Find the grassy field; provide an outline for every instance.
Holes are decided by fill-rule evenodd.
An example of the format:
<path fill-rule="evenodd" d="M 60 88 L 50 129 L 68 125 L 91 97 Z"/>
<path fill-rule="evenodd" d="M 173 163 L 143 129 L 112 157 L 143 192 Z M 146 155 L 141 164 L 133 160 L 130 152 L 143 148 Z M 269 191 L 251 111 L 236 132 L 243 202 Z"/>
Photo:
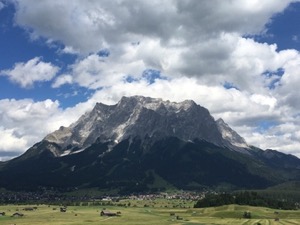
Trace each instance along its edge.
<path fill-rule="evenodd" d="M 0 225 L 9 225 L 13 224 L 20 225 L 81 225 L 106 224 L 113 225 L 120 224 L 125 225 L 129 224 L 138 225 L 200 225 L 221 225 L 225 224 L 230 225 L 276 225 L 287 225 L 300 224 L 300 211 L 289 211 L 277 210 L 265 208 L 233 205 L 198 209 L 189 208 L 192 204 L 192 202 L 158 200 L 156 201 L 130 201 L 129 207 L 117 206 L 105 206 L 106 209 L 112 212 L 121 212 L 120 216 L 112 217 L 101 217 L 100 213 L 104 206 L 68 206 L 66 212 L 60 212 L 60 207 L 52 205 L 34 205 L 30 206 L 18 205 L 4 205 L 0 206 L 0 212 L 5 212 L 6 216 L 0 216 Z M 245 211 L 251 212 L 252 218 L 248 219 L 242 218 Z M 10 216 L 16 212 L 23 213 L 25 216 L 17 218 Z M 33 211 L 24 211 L 24 207 L 38 207 Z M 122 201 L 121 204 L 128 204 L 129 201 Z M 280 221 L 275 221 L 276 216 Z"/>

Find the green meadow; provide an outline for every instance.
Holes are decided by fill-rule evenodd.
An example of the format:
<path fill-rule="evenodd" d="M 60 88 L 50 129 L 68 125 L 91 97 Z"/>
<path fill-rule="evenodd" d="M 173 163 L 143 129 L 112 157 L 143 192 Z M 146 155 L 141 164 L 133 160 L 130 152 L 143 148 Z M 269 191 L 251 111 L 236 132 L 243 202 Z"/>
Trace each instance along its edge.
<path fill-rule="evenodd" d="M 0 212 L 5 212 L 5 216 L 0 216 L 0 225 L 10 225 L 14 224 L 19 225 L 79 225 L 108 224 L 113 225 L 120 224 L 124 225 L 131 224 L 141 225 L 145 224 L 150 225 L 221 225 L 225 224 L 230 225 L 278 225 L 287 225 L 300 224 L 300 210 L 291 211 L 287 210 L 276 210 L 267 208 L 233 205 L 196 209 L 192 208 L 192 202 L 172 200 L 139 201 L 137 200 L 126 201 L 124 200 L 119 203 L 127 206 L 68 206 L 66 212 L 60 212 L 60 206 L 54 205 L 0 205 Z M 117 216 L 109 217 L 99 215 L 103 208 L 112 212 L 117 212 L 122 213 Z M 247 219 L 243 218 L 244 211 L 251 212 L 251 218 Z M 24 214 L 24 217 L 11 217 L 16 212 Z M 33 211 L 25 211 L 24 208 L 34 207 L 38 208 Z M 280 220 L 275 221 L 276 217 Z"/>

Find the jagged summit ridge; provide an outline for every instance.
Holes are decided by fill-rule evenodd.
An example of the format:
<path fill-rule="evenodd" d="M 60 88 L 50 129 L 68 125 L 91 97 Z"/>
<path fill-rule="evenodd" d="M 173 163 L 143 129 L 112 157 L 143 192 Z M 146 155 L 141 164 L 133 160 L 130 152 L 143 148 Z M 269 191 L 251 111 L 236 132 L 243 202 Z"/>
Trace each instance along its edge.
<path fill-rule="evenodd" d="M 44 140 L 59 145 L 65 154 L 76 150 L 85 148 L 96 142 L 96 141 L 118 143 L 123 140 L 133 138 L 146 139 L 154 142 L 165 137 L 169 137 L 173 136 L 185 141 L 191 141 L 195 139 L 204 140 L 219 146 L 233 147 L 235 142 L 232 145 L 229 140 L 224 138 L 224 129 L 230 128 L 223 125 L 221 130 L 218 123 L 217 123 L 206 108 L 202 107 L 191 100 L 187 100 L 179 103 L 167 101 L 158 98 L 154 98 L 140 96 L 124 97 L 115 105 L 106 105 L 101 103 L 97 103 L 93 110 L 84 114 L 73 124 L 68 128 L 62 127 L 58 130 L 46 136 Z M 233 134 L 232 128 L 227 133 Z M 236 147 L 246 147 L 243 145 Z"/>

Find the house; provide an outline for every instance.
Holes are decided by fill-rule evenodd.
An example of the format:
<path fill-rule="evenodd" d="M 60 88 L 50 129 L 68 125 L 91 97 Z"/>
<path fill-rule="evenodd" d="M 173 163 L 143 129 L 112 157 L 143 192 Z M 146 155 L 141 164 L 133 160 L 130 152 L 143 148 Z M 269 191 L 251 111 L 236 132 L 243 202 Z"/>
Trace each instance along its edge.
<path fill-rule="evenodd" d="M 117 216 L 117 213 L 114 213 L 107 210 L 103 210 L 100 212 L 100 216 Z"/>
<path fill-rule="evenodd" d="M 5 212 L 0 212 L 0 216 L 5 216 Z"/>
<path fill-rule="evenodd" d="M 67 208 L 65 207 L 60 207 L 60 212 L 66 212 L 67 210 Z"/>
<path fill-rule="evenodd" d="M 16 212 L 16 213 L 13 214 L 12 217 L 23 217 L 24 215 L 24 214 Z"/>

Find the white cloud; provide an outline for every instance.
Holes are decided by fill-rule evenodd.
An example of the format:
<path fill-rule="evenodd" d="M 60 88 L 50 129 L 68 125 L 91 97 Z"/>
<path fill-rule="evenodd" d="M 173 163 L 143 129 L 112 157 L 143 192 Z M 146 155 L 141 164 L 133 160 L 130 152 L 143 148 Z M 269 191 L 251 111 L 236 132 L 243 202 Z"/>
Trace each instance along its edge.
<path fill-rule="evenodd" d="M 3 2 L 1 0 L 0 2 L 0 10 L 2 10 L 5 6 Z"/>
<path fill-rule="evenodd" d="M 62 41 L 67 46 L 71 46 L 84 52 L 96 52 L 103 48 L 126 42 L 139 41 L 144 37 L 158 38 L 167 45 L 175 38 L 181 40 L 186 44 L 197 42 L 221 33 L 257 34 L 264 30 L 272 15 L 282 11 L 292 1 L 278 1 L 266 0 L 262 2 L 250 0 L 246 0 L 242 3 L 238 0 L 229 0 L 193 1 L 167 0 L 162 2 L 157 0 L 147 1 L 132 0 L 130 1 L 111 1 L 107 0 L 97 1 L 85 1 L 75 0 L 71 2 L 63 2 L 59 0 L 46 0 L 37 2 L 32 0 L 17 1 L 17 10 L 16 19 L 17 23 L 23 26 L 31 28 L 35 37 L 42 36 L 54 40 Z"/>
<path fill-rule="evenodd" d="M 34 102 L 29 99 L 18 100 L 10 99 L 2 99 L 0 102 L 0 107 L 1 141 L 0 152 L 4 151 L 5 152 L 12 151 L 16 153 L 21 153 L 36 142 L 40 141 L 43 136 L 50 131 L 58 128 L 56 124 L 51 121 L 53 117 L 56 113 L 59 113 L 58 102 L 54 102 L 50 100 L 46 100 L 41 102 Z M 64 121 L 56 121 L 59 123 Z"/>
<path fill-rule="evenodd" d="M 292 38 L 293 41 L 295 42 L 299 42 L 299 36 L 297 35 L 293 35 Z"/>
<path fill-rule="evenodd" d="M 82 86 L 96 89 L 105 86 L 110 86 L 116 83 L 116 81 L 121 78 L 119 78 L 120 74 L 115 71 L 117 69 L 113 68 L 109 68 L 108 65 L 103 58 L 97 55 L 93 54 L 82 60 L 72 66 L 72 73 L 73 71 L 74 80 Z"/>
<path fill-rule="evenodd" d="M 198 81 L 209 86 L 218 86 L 227 82 L 232 84 L 241 90 L 250 93 L 265 94 L 269 93 L 272 82 L 277 81 L 272 85 L 277 86 L 282 85 L 281 77 L 275 74 L 271 77 L 263 76 L 264 72 L 269 71 L 274 73 L 281 68 L 287 71 L 292 67 L 291 62 L 299 62 L 299 53 L 294 50 L 289 50 L 277 51 L 276 45 L 271 45 L 258 43 L 249 38 L 245 38 L 232 34 L 224 34 L 218 39 L 209 40 L 205 42 L 196 44 L 192 47 L 170 46 L 166 47 L 162 46 L 158 39 L 148 39 L 146 38 L 137 45 L 129 44 L 124 44 L 120 50 L 110 52 L 110 57 L 101 57 L 97 54 L 93 54 L 76 62 L 70 66 L 69 76 L 63 75 L 57 79 L 55 87 L 65 83 L 70 83 L 72 75 L 72 81 L 84 87 L 95 89 L 113 85 L 122 80 L 127 74 L 138 78 L 142 73 L 142 71 L 150 68 L 158 70 L 165 75 L 170 78 L 180 77 L 184 76 L 191 77 L 197 77 Z"/>
<path fill-rule="evenodd" d="M 71 75 L 67 74 L 63 74 L 57 77 L 52 85 L 53 88 L 57 88 L 65 84 L 72 84 L 73 82 L 73 77 Z"/>
<path fill-rule="evenodd" d="M 1 134 L 0 139 L 1 146 L 1 150 L 5 152 L 10 151 L 15 151 L 16 149 L 20 150 L 21 148 L 22 152 L 25 146 L 26 148 L 27 143 L 26 138 L 22 137 L 17 137 L 14 133 L 14 129 L 4 129 L 4 127 L 0 127 Z"/>
<path fill-rule="evenodd" d="M 276 105 L 277 101 L 274 97 L 260 95 L 258 94 L 253 94 L 250 99 L 254 102 L 260 104 L 260 105 L 264 105 L 268 106 L 270 111 L 272 111 Z"/>
<path fill-rule="evenodd" d="M 37 57 L 32 59 L 25 63 L 16 63 L 13 69 L 9 70 L 1 70 L 0 75 L 4 76 L 8 76 L 11 81 L 16 83 L 25 88 L 32 87 L 35 82 L 48 81 L 52 79 L 56 74 L 58 72 L 59 68 L 49 63 L 42 62 L 40 58 Z"/>
<path fill-rule="evenodd" d="M 280 100 L 280 104 L 285 105 L 290 108 L 290 109 L 296 113 L 298 113 L 300 109 L 300 101 L 299 103 L 300 94 L 298 90 L 300 81 L 300 56 L 298 52 L 296 53 L 298 54 L 294 53 L 294 57 L 287 61 L 284 66 L 285 72 L 281 79 L 276 95 Z"/>
<path fill-rule="evenodd" d="M 69 46 L 65 46 L 60 52 L 60 53 L 71 54 L 73 55 L 74 53 L 74 55 L 79 54 L 79 51 L 74 49 L 74 48 Z"/>

